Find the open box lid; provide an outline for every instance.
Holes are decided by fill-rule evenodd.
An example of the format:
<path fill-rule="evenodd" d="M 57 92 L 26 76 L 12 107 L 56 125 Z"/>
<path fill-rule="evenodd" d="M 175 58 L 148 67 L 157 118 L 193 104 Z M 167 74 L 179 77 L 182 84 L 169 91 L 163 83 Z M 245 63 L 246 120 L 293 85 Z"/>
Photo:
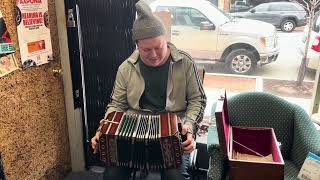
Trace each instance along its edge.
<path fill-rule="evenodd" d="M 219 141 L 220 147 L 221 152 L 222 152 L 224 157 L 227 157 L 229 148 L 228 146 L 229 132 L 230 128 L 228 112 L 227 104 L 227 100 L 226 91 L 224 90 L 222 90 L 216 106 L 215 113 L 216 123 Z"/>

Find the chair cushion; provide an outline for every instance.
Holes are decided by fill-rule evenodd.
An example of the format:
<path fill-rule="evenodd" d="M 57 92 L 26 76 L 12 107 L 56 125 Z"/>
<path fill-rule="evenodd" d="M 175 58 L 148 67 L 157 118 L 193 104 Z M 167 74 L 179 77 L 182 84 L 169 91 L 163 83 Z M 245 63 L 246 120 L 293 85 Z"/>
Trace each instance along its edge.
<path fill-rule="evenodd" d="M 268 93 L 258 92 L 250 92 L 248 93 L 242 93 L 236 96 L 229 98 L 228 103 L 228 109 L 230 124 L 233 126 L 258 127 L 269 127 L 274 129 L 277 139 L 282 144 L 281 149 L 282 155 L 284 159 L 288 159 L 290 155 L 290 150 L 292 145 L 293 133 L 294 105 L 281 98 Z"/>
<path fill-rule="evenodd" d="M 294 138 L 291 155 L 292 162 L 300 169 L 302 165 L 307 156 L 308 153 L 310 152 L 314 153 L 318 155 L 320 154 L 320 134 L 316 129 L 311 120 L 309 116 L 301 107 L 297 106 L 295 108 L 295 115 Z"/>
<path fill-rule="evenodd" d="M 293 162 L 288 160 L 285 160 L 284 175 L 285 173 L 284 178 L 286 180 L 298 179 L 297 178 L 299 172 L 299 169 L 295 166 Z"/>
<path fill-rule="evenodd" d="M 226 179 L 224 178 L 228 175 L 224 174 L 228 172 L 224 171 L 227 169 L 227 161 L 223 160 L 221 155 L 220 157 L 220 154 L 219 149 L 216 149 L 216 154 L 215 156 L 211 156 L 209 162 L 209 167 L 207 175 L 207 179 L 210 180 L 215 180 Z"/>

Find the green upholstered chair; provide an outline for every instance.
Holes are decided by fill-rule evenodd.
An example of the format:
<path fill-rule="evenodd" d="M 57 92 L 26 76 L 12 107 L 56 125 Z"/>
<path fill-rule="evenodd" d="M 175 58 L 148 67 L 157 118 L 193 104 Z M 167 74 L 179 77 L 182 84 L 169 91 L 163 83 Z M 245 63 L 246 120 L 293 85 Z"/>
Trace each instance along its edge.
<path fill-rule="evenodd" d="M 285 179 L 296 179 L 302 165 L 306 157 L 308 152 L 312 152 L 320 156 L 320 133 L 315 128 L 308 114 L 299 106 L 291 103 L 281 98 L 274 95 L 262 92 L 249 92 L 235 95 L 227 99 L 230 124 L 233 126 L 260 127 L 273 127 L 278 141 L 281 142 L 281 152 L 285 162 Z M 227 176 L 227 164 L 220 154 L 217 130 L 215 125 L 211 125 L 209 129 L 208 138 L 208 153 L 210 158 L 208 174 L 208 179 L 211 180 L 225 179 Z M 212 121 L 215 121 L 214 113 L 215 111 L 215 105 L 213 105 L 211 115 Z"/>

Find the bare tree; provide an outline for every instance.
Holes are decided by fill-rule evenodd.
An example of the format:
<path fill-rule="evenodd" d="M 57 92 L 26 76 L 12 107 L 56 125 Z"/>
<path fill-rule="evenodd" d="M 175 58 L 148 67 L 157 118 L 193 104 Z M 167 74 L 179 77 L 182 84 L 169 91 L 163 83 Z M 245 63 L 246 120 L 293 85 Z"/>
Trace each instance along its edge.
<path fill-rule="evenodd" d="M 320 0 L 298 0 L 300 1 L 295 0 L 293 1 L 299 4 L 305 8 L 309 15 L 308 27 L 308 31 L 307 38 L 306 40 L 304 53 L 302 58 L 301 63 L 298 74 L 297 83 L 298 86 L 301 86 L 305 76 L 306 68 L 307 57 L 309 48 L 311 32 L 313 26 L 315 11 L 318 6 L 319 6 L 320 2 Z"/>

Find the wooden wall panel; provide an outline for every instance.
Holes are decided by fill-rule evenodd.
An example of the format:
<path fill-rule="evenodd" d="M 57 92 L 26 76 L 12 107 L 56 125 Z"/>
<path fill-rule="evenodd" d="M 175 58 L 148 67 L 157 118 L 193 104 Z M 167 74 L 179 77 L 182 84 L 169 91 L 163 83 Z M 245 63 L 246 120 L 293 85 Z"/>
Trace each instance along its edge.
<path fill-rule="evenodd" d="M 56 21 L 54 0 L 48 0 L 49 4 L 50 24 L 53 50 L 54 62 L 37 67 L 33 67 L 25 70 L 18 70 L 6 76 L 0 78 L 0 151 L 4 164 L 4 170 L 7 179 L 61 179 L 64 174 L 71 170 L 70 165 L 70 156 L 63 89 L 62 77 L 53 75 L 52 69 L 56 68 L 60 68 L 60 64 L 58 40 Z M 20 68 L 21 64 L 15 24 L 15 0 L 0 0 L 0 9 L 5 19 L 6 24 L 17 51 L 15 54 Z"/>

